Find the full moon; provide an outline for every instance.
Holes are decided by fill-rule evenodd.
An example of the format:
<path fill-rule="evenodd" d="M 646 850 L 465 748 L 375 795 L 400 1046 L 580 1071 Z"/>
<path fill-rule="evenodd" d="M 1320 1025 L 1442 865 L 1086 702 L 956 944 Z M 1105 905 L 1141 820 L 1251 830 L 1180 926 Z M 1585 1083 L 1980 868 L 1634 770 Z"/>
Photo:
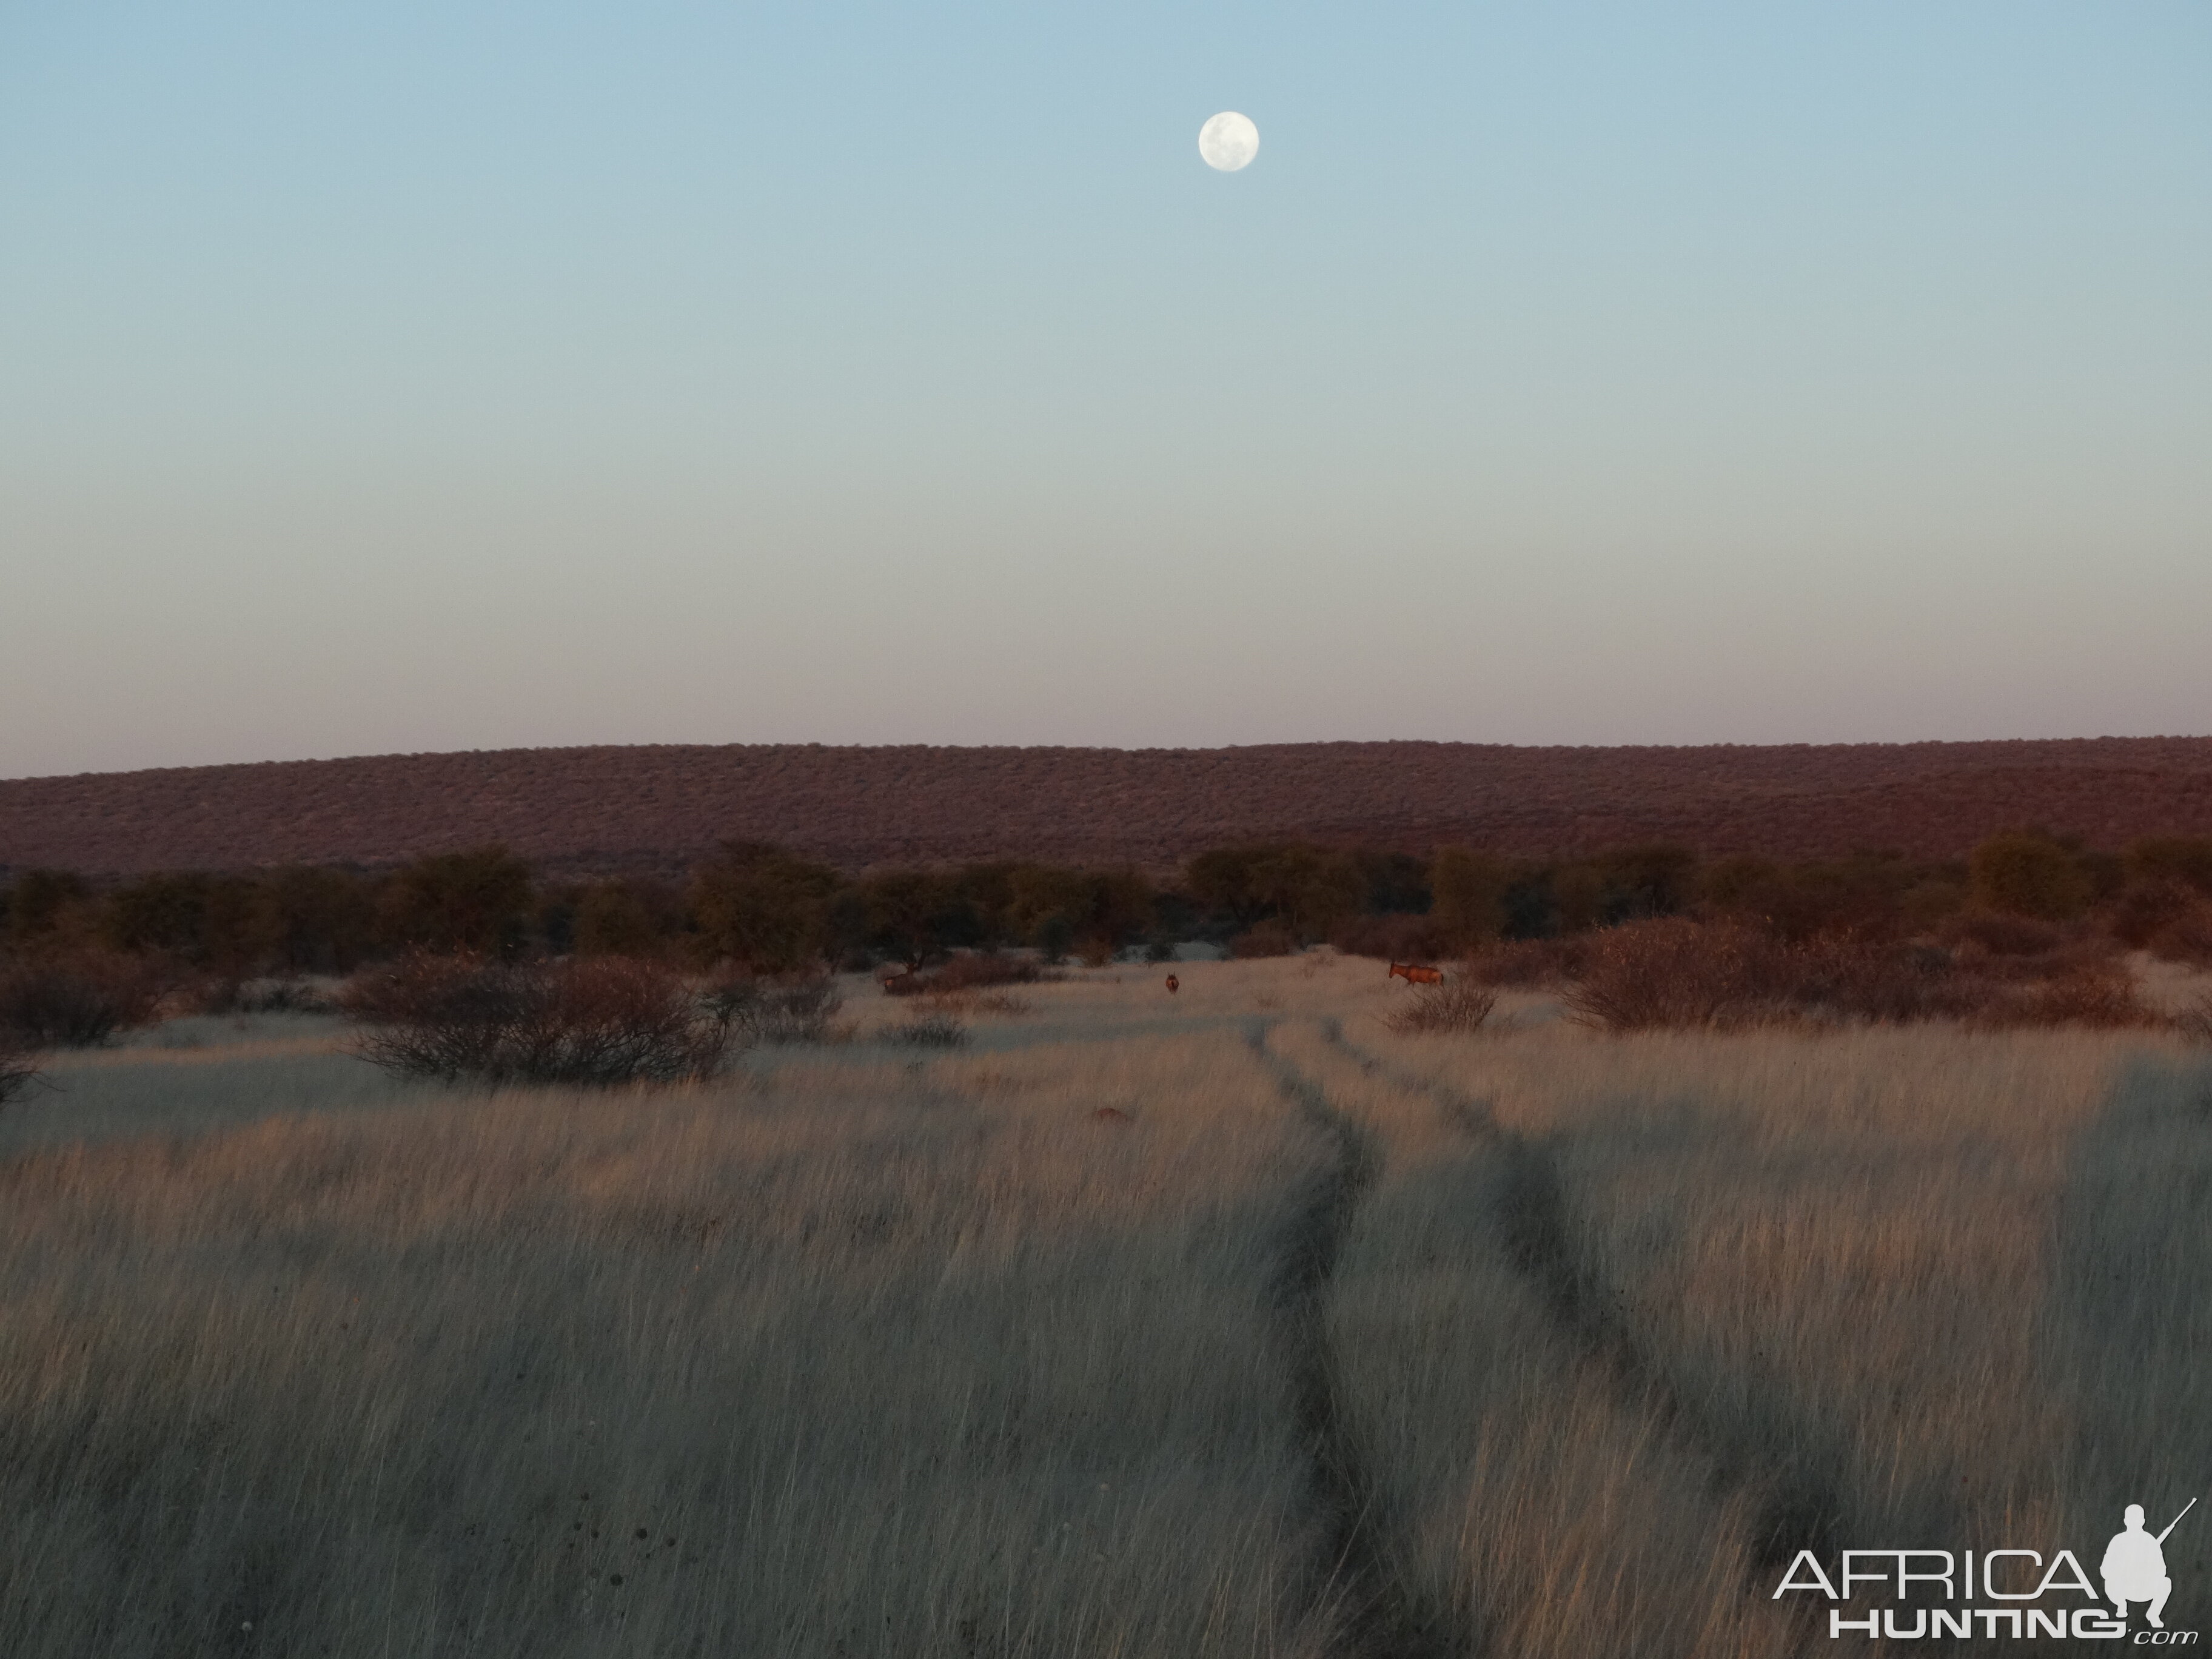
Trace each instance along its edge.
<path fill-rule="evenodd" d="M 1198 142 L 1201 156 L 1208 166 L 1219 171 L 1237 171 L 1249 165 L 1258 153 L 1259 137 L 1255 125 L 1247 117 L 1236 112 L 1224 112 L 1213 116 L 1202 125 Z"/>

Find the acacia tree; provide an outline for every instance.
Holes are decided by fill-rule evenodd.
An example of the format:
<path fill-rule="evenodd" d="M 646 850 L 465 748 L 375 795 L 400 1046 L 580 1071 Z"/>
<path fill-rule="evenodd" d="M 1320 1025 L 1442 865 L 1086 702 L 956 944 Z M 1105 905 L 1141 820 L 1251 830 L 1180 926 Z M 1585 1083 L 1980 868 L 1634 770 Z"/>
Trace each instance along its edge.
<path fill-rule="evenodd" d="M 1970 889 L 1976 902 L 1988 909 L 2050 921 L 2065 921 L 2080 915 L 2094 896 L 2094 881 L 2073 852 L 2046 836 L 2027 832 L 2012 832 L 1991 837 L 1975 848 L 1969 859 Z"/>
<path fill-rule="evenodd" d="M 727 842 L 715 859 L 694 872 L 688 898 L 696 948 L 704 961 L 733 963 L 756 972 L 787 973 L 817 964 L 829 944 L 830 902 L 841 883 L 836 869 L 763 842 Z"/>
<path fill-rule="evenodd" d="M 1445 847 L 1436 852 L 1429 871 L 1433 915 L 1443 938 L 1452 948 L 1464 950 L 1499 938 L 1506 921 L 1505 896 L 1513 872 L 1502 860 L 1462 847 Z"/>
<path fill-rule="evenodd" d="M 892 952 L 911 969 L 919 969 L 929 957 L 957 946 L 975 944 L 982 937 L 979 919 L 957 874 L 910 868 L 871 873 L 859 883 L 858 894 L 869 945 Z"/>
<path fill-rule="evenodd" d="M 7 940 L 17 951 L 36 950 L 67 939 L 89 915 L 91 889 L 84 878 L 73 872 L 49 869 L 31 869 L 16 875 L 7 893 Z"/>
<path fill-rule="evenodd" d="M 432 855 L 415 860 L 393 874 L 385 887 L 380 908 L 380 931 L 388 945 L 435 953 L 468 953 L 512 957 L 520 953 L 527 936 L 535 888 L 530 866 L 503 846 L 495 845 L 472 850 Z"/>

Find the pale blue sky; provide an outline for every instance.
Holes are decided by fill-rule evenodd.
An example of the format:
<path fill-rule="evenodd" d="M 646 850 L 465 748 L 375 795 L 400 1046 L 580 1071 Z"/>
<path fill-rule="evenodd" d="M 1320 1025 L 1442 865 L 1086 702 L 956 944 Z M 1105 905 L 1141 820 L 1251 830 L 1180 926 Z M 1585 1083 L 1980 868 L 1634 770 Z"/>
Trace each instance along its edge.
<path fill-rule="evenodd" d="M 1060 742 L 1133 745 L 1401 736 L 1530 743 L 1826 740 L 2212 732 L 2212 6 L 2129 4 L 1095 5 L 31 4 L 0 0 L 0 775 L 334 754 L 613 741 Z M 1228 107 L 1258 122 L 1260 159 L 1234 176 L 1200 164 L 1198 126 Z"/>

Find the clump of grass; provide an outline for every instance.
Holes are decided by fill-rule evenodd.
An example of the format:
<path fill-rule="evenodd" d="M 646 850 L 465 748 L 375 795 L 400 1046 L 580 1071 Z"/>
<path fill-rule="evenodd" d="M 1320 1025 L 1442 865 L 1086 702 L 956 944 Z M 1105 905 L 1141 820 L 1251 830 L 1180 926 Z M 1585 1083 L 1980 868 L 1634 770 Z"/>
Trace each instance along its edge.
<path fill-rule="evenodd" d="M 1495 1008 L 1498 994 L 1492 988 L 1466 979 L 1458 979 L 1437 985 L 1418 987 L 1405 1005 L 1384 1017 L 1385 1026 L 1399 1034 L 1467 1034 L 1480 1029 Z"/>
<path fill-rule="evenodd" d="M 1034 1006 L 1029 1000 L 1008 992 L 1007 991 L 933 993 L 925 999 L 924 1006 L 928 1012 L 961 1019 L 987 1015 L 1006 1018 L 1020 1018 L 1034 1012 Z"/>
<path fill-rule="evenodd" d="M 340 996 L 342 1010 L 365 1028 L 356 1051 L 375 1065 L 404 1075 L 510 1083 L 608 1085 L 641 1081 L 668 1082 L 706 1077 L 718 1071 L 733 1040 L 732 1023 L 706 1006 L 676 974 L 659 964 L 612 957 L 557 963 L 498 963 L 463 957 L 416 955 L 356 979 Z"/>

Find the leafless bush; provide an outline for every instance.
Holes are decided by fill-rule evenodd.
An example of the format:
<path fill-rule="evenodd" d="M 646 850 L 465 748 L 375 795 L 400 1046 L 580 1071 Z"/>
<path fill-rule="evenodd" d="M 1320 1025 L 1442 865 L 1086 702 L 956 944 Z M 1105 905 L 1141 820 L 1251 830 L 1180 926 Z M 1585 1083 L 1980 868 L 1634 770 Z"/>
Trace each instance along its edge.
<path fill-rule="evenodd" d="M 1062 977 L 1048 972 L 1035 960 L 995 952 L 957 955 L 933 972 L 905 972 L 885 979 L 882 985 L 887 994 L 896 996 L 949 994 L 1013 984 L 1030 984 Z"/>
<path fill-rule="evenodd" d="M 1582 938 L 1505 941 L 1492 945 L 1470 954 L 1462 971 L 1465 977 L 1486 985 L 1528 988 L 1559 986 L 1579 975 L 1589 957 L 1589 942 Z"/>
<path fill-rule="evenodd" d="M 1386 960 L 1429 961 L 1444 954 L 1448 943 L 1443 931 L 1431 916 L 1408 915 L 1363 915 L 1346 920 L 1331 933 L 1330 942 L 1344 953 Z"/>
<path fill-rule="evenodd" d="M 2160 1024 L 2160 1017 L 2141 1001 L 2134 978 L 2123 963 L 2085 962 L 2033 984 L 2005 987 L 1973 1016 L 1973 1023 L 1996 1029 L 2070 1025 L 2101 1029 L 2148 1027 Z"/>
<path fill-rule="evenodd" d="M 2173 1016 L 2172 1025 L 2179 1034 L 2194 1041 L 2212 1043 L 2212 994 L 2207 994 Z"/>
<path fill-rule="evenodd" d="M 1389 1030 L 1402 1034 L 1463 1034 L 1478 1030 L 1495 1008 L 1498 994 L 1494 988 L 1467 979 L 1458 979 L 1441 984 L 1415 988 L 1410 999 L 1399 1009 L 1383 1018 Z"/>
<path fill-rule="evenodd" d="M 2197 890 L 2186 881 L 2168 878 L 2130 881 L 2108 907 L 2106 920 L 2112 936 L 2132 948 L 2146 948 L 2168 927 L 2199 907 L 2202 901 Z"/>
<path fill-rule="evenodd" d="M 1863 1020 L 1880 1024 L 1899 1024 L 1972 1015 L 1985 1004 L 1996 988 L 1985 977 L 1962 972 L 1952 953 L 1939 946 L 1887 939 L 1823 937 L 1778 954 L 1771 966 L 1778 994 L 1793 1008 L 1815 1019 Z"/>
<path fill-rule="evenodd" d="M 557 1083 L 606 1085 L 638 1081 L 667 1082 L 709 1075 L 718 1069 L 736 1035 L 732 1025 L 662 965 L 623 958 L 600 957 L 556 963 L 501 963 L 465 957 L 415 955 L 356 978 L 341 994 L 340 1007 L 365 1028 L 356 1050 L 374 1064 L 404 1074 L 508 1083 Z"/>
<path fill-rule="evenodd" d="M 1949 1018 L 1990 1029 L 2061 1026 L 2116 1029 L 2155 1025 L 2159 1018 L 2141 1001 L 2128 968 L 2096 941 L 2064 936 L 2036 922 L 2036 955 L 1993 954 L 1971 938 L 1957 950 L 1886 939 L 1822 939 L 1792 946 L 1747 929 L 1672 920 L 1622 927 L 1596 937 L 1587 969 L 1565 999 L 1576 1017 L 1608 1030 L 1729 1029 L 1778 1021 L 1907 1023 Z"/>
<path fill-rule="evenodd" d="M 1951 919 L 1940 932 L 1945 944 L 1997 957 L 2019 957 L 2045 956 L 2060 949 L 2068 942 L 2069 933 L 2057 925 L 2024 915 L 1982 911 L 1965 913 Z"/>
<path fill-rule="evenodd" d="M 932 975 L 933 987 L 942 989 L 973 989 L 1012 984 L 1038 983 L 1051 977 L 1037 962 L 1030 958 L 994 952 L 954 956 Z"/>
<path fill-rule="evenodd" d="M 2150 941 L 2150 950 L 2162 959 L 2212 968 L 2212 905 L 2200 903 L 2182 913 L 2161 927 Z"/>
<path fill-rule="evenodd" d="M 258 979 L 220 979 L 204 982 L 192 997 L 192 1005 L 198 1012 L 222 1015 L 269 1013 L 327 1014 L 336 1011 L 336 1005 L 313 983 L 298 975 Z"/>
<path fill-rule="evenodd" d="M 708 994 L 708 1006 L 715 1017 L 740 1042 L 778 1045 L 822 1043 L 836 1038 L 836 1016 L 843 1007 L 843 998 L 829 975 L 813 975 L 776 980 L 737 975 L 720 981 Z"/>
<path fill-rule="evenodd" d="M 107 1042 L 118 1030 L 153 1024 L 171 980 L 162 967 L 151 960 L 121 954 L 88 951 L 66 956 L 21 962 L 0 970 L 0 1033 L 13 1037 L 19 1046 L 30 1048 L 94 1047 Z"/>
<path fill-rule="evenodd" d="M 1229 940 L 1228 949 L 1231 957 L 1238 960 L 1285 957 L 1293 954 L 1298 950 L 1297 941 L 1287 926 L 1280 921 L 1269 921 L 1261 922 Z"/>
<path fill-rule="evenodd" d="M 964 1046 L 969 1040 L 968 1026 L 954 1014 L 942 1011 L 921 1013 L 888 1031 L 888 1041 L 908 1046 L 925 1048 L 951 1048 Z"/>
<path fill-rule="evenodd" d="M 33 1054 L 15 1045 L 4 1037 L 0 1037 L 0 1107 L 25 1092 L 40 1080 L 40 1074 Z"/>
<path fill-rule="evenodd" d="M 1607 931 L 1592 941 L 1586 967 L 1564 998 L 1574 1018 L 1613 1031 L 1692 1028 L 1722 1029 L 1752 1024 L 1778 1016 L 1787 1005 L 1778 945 L 1748 929 L 1671 918 L 1621 926 Z"/>

